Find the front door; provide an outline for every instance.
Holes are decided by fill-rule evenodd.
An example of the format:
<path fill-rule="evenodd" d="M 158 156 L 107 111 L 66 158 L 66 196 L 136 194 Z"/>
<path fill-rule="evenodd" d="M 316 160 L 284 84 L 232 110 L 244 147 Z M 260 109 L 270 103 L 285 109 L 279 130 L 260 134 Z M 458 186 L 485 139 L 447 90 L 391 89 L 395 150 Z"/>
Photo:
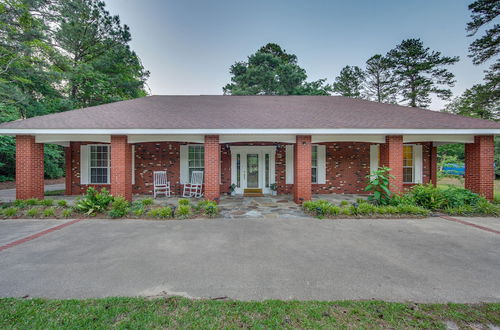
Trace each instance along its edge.
<path fill-rule="evenodd" d="M 272 146 L 231 146 L 231 157 L 232 161 L 231 172 L 231 183 L 237 185 L 235 190 L 237 194 L 243 194 L 244 190 L 248 188 L 261 189 L 264 194 L 271 194 L 270 185 L 275 182 L 275 159 L 276 147 Z"/>
<path fill-rule="evenodd" d="M 259 185 L 259 154 L 247 154 L 246 160 L 247 165 L 246 176 L 246 187 L 249 188 L 260 188 Z"/>

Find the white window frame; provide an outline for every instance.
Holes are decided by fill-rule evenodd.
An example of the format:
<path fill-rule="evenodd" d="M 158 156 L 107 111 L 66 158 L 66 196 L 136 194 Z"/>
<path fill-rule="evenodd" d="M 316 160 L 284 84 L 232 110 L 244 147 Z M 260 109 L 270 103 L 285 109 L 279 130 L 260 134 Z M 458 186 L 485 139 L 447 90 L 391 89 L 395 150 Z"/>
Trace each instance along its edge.
<path fill-rule="evenodd" d="M 203 150 L 203 157 L 204 155 L 205 150 L 204 149 L 204 145 L 202 144 L 190 144 L 186 147 L 188 147 L 187 152 L 187 168 L 188 180 L 191 180 L 191 174 L 190 176 L 191 170 L 191 169 L 196 170 L 200 170 L 204 172 L 205 170 L 204 157 L 202 158 L 203 162 L 203 167 L 191 167 L 190 164 L 190 148 L 194 147 L 197 148 L 202 148 Z"/>
<path fill-rule="evenodd" d="M 88 183 L 91 184 L 97 184 L 95 185 L 104 184 L 110 184 L 111 172 L 111 145 L 107 144 L 89 144 L 88 147 Z M 92 166 L 92 147 L 106 147 L 107 149 L 107 167 L 97 166 Z M 92 177 L 91 172 L 92 168 L 107 168 L 107 179 L 106 183 L 102 183 L 92 182 Z"/>
<path fill-rule="evenodd" d="M 413 144 L 403 144 L 403 148 L 406 147 L 411 147 L 412 162 L 412 166 L 405 166 L 404 163 L 404 150 L 403 153 L 403 175 L 404 173 L 404 169 L 407 168 L 411 168 L 412 170 L 412 178 L 410 182 L 404 181 L 404 174 L 403 177 L 403 184 L 411 184 L 415 183 L 415 172 L 416 166 L 415 153 L 415 145 Z"/>

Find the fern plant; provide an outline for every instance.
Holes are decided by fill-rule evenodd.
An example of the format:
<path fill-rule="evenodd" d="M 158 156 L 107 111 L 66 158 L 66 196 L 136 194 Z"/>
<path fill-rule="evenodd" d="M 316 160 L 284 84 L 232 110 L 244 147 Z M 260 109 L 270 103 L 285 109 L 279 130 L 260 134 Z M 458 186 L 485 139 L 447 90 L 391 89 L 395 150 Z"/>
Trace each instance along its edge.
<path fill-rule="evenodd" d="M 390 179 L 395 178 L 389 173 L 391 169 L 387 167 L 383 166 L 372 172 L 367 177 L 369 181 L 365 191 L 369 191 L 373 193 L 367 199 L 378 205 L 388 205 L 391 199 L 390 183 Z"/>

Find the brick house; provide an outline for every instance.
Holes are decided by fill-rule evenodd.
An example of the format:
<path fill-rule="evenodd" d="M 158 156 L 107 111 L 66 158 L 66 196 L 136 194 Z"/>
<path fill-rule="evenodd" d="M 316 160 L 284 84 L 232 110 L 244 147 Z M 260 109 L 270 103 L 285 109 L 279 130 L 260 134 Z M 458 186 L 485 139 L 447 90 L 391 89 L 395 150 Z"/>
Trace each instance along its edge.
<path fill-rule="evenodd" d="M 65 146 L 66 158 L 66 195 L 82 194 L 88 186 L 107 187 L 114 194 L 131 199 L 133 194 L 152 194 L 154 170 L 166 170 L 174 193 L 180 195 L 183 183 L 187 183 L 193 170 L 204 170 L 204 193 L 206 198 L 215 199 L 228 192 L 231 184 L 236 184 L 236 194 L 243 194 L 249 189 L 269 194 L 274 183 L 278 194 L 293 194 L 297 203 L 310 199 L 312 194 L 363 194 L 369 172 L 383 165 L 392 168 L 394 189 L 399 191 L 418 183 L 436 183 L 437 167 L 436 146 L 447 143 L 464 143 L 466 156 L 465 187 L 490 199 L 493 195 L 494 171 L 494 134 L 500 134 L 500 123 L 426 110 L 335 96 L 151 96 L 0 124 L 0 134 L 16 136 L 16 171 L 17 199 L 43 198 L 43 150 L 45 142 Z"/>

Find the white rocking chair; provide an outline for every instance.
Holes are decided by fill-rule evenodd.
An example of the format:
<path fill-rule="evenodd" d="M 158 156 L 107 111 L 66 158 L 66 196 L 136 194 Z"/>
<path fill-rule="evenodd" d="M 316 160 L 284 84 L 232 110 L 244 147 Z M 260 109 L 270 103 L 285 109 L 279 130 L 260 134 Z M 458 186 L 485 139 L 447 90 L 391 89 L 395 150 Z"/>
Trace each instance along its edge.
<path fill-rule="evenodd" d="M 167 172 L 165 171 L 155 171 L 153 172 L 154 180 L 154 197 L 155 199 L 158 194 L 165 194 L 165 196 L 171 196 L 170 183 L 171 182 L 167 181 Z"/>
<path fill-rule="evenodd" d="M 190 183 L 184 184 L 183 195 L 183 197 L 194 197 L 199 198 L 203 196 L 202 190 L 203 180 L 203 176 L 204 172 L 202 171 L 193 171 L 191 176 L 191 180 Z"/>

